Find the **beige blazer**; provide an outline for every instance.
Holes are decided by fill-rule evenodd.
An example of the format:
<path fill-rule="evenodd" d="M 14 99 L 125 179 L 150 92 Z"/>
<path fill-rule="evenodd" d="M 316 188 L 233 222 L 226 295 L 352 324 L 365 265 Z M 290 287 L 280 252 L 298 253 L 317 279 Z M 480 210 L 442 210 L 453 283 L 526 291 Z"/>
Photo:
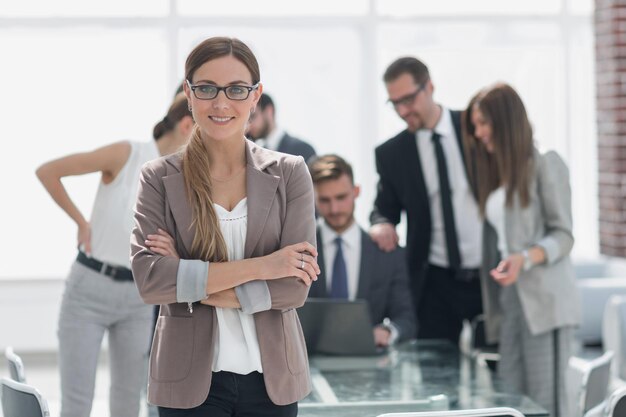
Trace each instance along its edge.
<path fill-rule="evenodd" d="M 533 334 L 539 334 L 560 327 L 579 324 L 581 320 L 581 307 L 572 264 L 569 256 L 574 242 L 572 230 L 571 195 L 568 168 L 557 153 L 552 151 L 542 155 L 535 150 L 535 168 L 530 187 L 530 203 L 528 207 L 522 208 L 516 195 L 512 207 L 505 207 L 505 230 L 508 252 L 516 253 L 535 245 L 541 246 L 546 254 L 546 262 L 521 273 L 516 284 L 526 322 Z M 499 302 L 501 286 L 494 281 L 488 271 L 496 266 L 500 260 L 497 245 L 498 235 L 486 221 L 483 236 L 483 267 L 481 271 L 481 283 L 488 341 L 496 342 L 499 336 L 501 317 L 505 312 Z"/>
<path fill-rule="evenodd" d="M 131 236 L 131 260 L 134 277 L 141 296 L 146 303 L 161 305 L 150 358 L 148 401 L 158 406 L 187 409 L 200 405 L 207 397 L 211 384 L 214 343 L 217 336 L 217 318 L 213 307 L 195 303 L 191 314 L 186 303 L 177 302 L 177 274 L 180 261 L 172 257 L 164 257 L 151 252 L 144 244 L 146 236 L 162 228 L 175 237 L 177 250 L 182 259 L 188 259 L 195 230 L 191 227 L 192 211 L 187 199 L 179 155 L 172 155 L 146 163 L 142 170 L 135 216 L 135 227 Z M 307 241 L 315 245 L 316 230 L 312 181 L 303 158 L 269 151 L 246 140 L 248 221 L 245 249 L 245 258 L 264 256 L 290 244 Z M 291 277 L 266 282 L 271 298 L 271 308 L 254 314 L 267 393 L 274 404 L 285 405 L 300 400 L 311 391 L 307 354 L 302 331 L 295 308 L 302 306 L 307 297 L 309 288 L 299 280 Z"/>

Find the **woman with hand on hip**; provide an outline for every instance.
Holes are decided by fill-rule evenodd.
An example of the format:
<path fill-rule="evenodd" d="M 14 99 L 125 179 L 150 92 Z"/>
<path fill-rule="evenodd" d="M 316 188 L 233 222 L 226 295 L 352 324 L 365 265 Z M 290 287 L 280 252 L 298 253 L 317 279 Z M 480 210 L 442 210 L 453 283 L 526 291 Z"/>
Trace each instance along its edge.
<path fill-rule="evenodd" d="M 37 169 L 37 176 L 53 199 L 77 223 L 79 252 L 67 280 L 60 311 L 58 332 L 59 342 L 59 361 L 61 380 L 61 417 L 84 417 L 89 415 L 92 407 L 98 358 L 104 333 L 108 331 L 109 359 L 111 369 L 110 412 L 115 417 L 138 417 L 140 405 L 140 391 L 145 379 L 145 354 L 148 349 L 152 320 L 151 309 L 142 303 L 133 280 L 129 257 L 129 239 L 133 223 L 133 207 L 136 199 L 140 168 L 147 161 L 175 151 L 186 143 L 194 123 L 187 106 L 185 96 L 181 95 L 174 100 L 166 117 L 154 127 L 155 141 L 147 142 L 121 141 L 89 152 L 70 155 L 46 163 Z M 66 176 L 87 174 L 100 171 L 101 180 L 94 203 L 91 218 L 87 220 L 72 201 L 61 181 Z"/>
<path fill-rule="evenodd" d="M 310 284 L 320 272 L 316 260 L 313 188 L 307 166 L 302 158 L 264 149 L 247 140 L 244 135 L 248 120 L 258 102 L 262 89 L 257 61 L 248 47 L 237 39 L 216 37 L 205 40 L 192 51 L 186 61 L 184 90 L 196 122 L 189 144 L 179 153 L 148 163 L 142 171 L 135 217 L 136 225 L 131 238 L 132 268 L 140 294 L 146 303 L 161 305 L 150 361 L 148 401 L 158 405 L 160 416 L 297 416 L 297 402 L 310 392 L 308 361 L 302 331 L 295 309 L 305 302 Z"/>
<path fill-rule="evenodd" d="M 545 408 L 554 416 L 569 417 L 564 376 L 574 341 L 574 327 L 580 323 L 581 312 L 572 264 L 569 255 L 573 245 L 570 184 L 568 169 L 556 152 L 541 153 L 534 147 L 532 130 L 524 105 L 515 90 L 506 84 L 497 84 L 478 93 L 471 101 L 466 113 L 465 123 L 469 137 L 475 139 L 473 153 L 474 178 L 477 186 L 479 207 L 484 219 L 483 262 L 481 278 L 487 337 L 491 342 L 499 340 L 500 359 L 497 370 L 509 389 L 526 394 Z"/>

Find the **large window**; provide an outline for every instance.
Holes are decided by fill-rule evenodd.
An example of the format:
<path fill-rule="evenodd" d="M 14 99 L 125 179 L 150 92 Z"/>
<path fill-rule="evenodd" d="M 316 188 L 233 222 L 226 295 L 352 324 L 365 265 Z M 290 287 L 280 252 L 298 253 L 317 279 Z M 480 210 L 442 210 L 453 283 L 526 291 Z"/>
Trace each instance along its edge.
<path fill-rule="evenodd" d="M 0 278 L 58 278 L 65 275 L 75 253 L 75 226 L 56 206 L 35 179 L 34 171 L 41 162 L 72 152 L 85 151 L 121 139 L 150 140 L 153 125 L 162 118 L 183 73 L 183 63 L 188 52 L 201 39 L 216 34 L 239 37 L 253 48 L 260 62 L 265 89 L 276 101 L 278 122 L 284 129 L 313 143 L 319 153 L 335 152 L 354 163 L 357 180 L 364 188 L 357 206 L 357 219 L 366 228 L 375 190 L 374 147 L 404 127 L 386 101 L 381 75 L 387 65 L 398 56 L 407 54 L 421 57 L 431 69 L 437 100 L 452 108 L 464 108 L 471 95 L 484 86 L 498 80 L 509 82 L 519 91 L 527 105 L 540 147 L 559 151 L 570 164 L 577 243 L 573 254 L 578 257 L 598 256 L 596 169 L 575 169 L 596 165 L 593 63 L 592 4 L 590 0 L 532 0 L 512 6 L 495 0 L 430 2 L 401 0 L 367 0 L 296 2 L 285 0 L 210 2 L 195 0 L 160 0 L 89 2 L 80 1 L 6 0 L 0 3 L 0 48 L 4 60 L 0 70 L 0 107 L 4 130 L 5 156 L 0 180 L 3 193 L 0 222 L 2 258 Z M 99 178 L 93 175 L 64 181 L 83 213 L 89 214 Z"/>

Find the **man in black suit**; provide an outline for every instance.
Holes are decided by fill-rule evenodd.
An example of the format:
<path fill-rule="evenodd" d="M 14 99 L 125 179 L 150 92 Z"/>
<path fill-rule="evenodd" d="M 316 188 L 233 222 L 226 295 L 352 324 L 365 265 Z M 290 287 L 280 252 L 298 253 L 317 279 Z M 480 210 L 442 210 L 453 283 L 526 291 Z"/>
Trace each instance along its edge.
<path fill-rule="evenodd" d="M 397 341 L 405 340 L 414 336 L 414 317 L 409 290 L 403 251 L 399 247 L 389 252 L 382 251 L 358 225 L 354 218 L 355 201 L 360 191 L 359 186 L 354 184 L 352 168 L 346 161 L 335 155 L 327 155 L 311 160 L 309 166 L 315 189 L 316 207 L 320 216 L 317 236 L 318 248 L 318 263 L 322 272 L 309 290 L 309 297 L 349 299 L 363 299 L 368 301 L 376 345 L 386 346 Z"/>
<path fill-rule="evenodd" d="M 466 149 L 460 127 L 460 112 L 449 110 L 433 100 L 434 87 L 427 66 L 414 57 L 404 57 L 396 60 L 388 67 L 383 77 L 388 95 L 388 101 L 407 125 L 406 129 L 376 148 L 375 152 L 379 183 L 371 220 L 370 236 L 382 250 L 393 250 L 399 241 L 395 228 L 404 210 L 407 217 L 407 259 L 412 293 L 418 321 L 418 338 L 445 338 L 457 343 L 463 319 L 471 319 L 482 312 L 479 273 L 481 262 L 482 224 L 472 186 L 468 178 L 466 160 L 472 161 L 471 157 L 465 158 Z"/>
<path fill-rule="evenodd" d="M 291 136 L 286 132 L 277 126 L 275 116 L 275 106 L 273 101 L 269 95 L 263 93 L 257 105 L 256 111 L 251 115 L 247 133 L 248 138 L 269 149 L 294 155 L 300 155 L 307 161 L 316 154 L 314 149 L 311 145 L 304 141 Z"/>

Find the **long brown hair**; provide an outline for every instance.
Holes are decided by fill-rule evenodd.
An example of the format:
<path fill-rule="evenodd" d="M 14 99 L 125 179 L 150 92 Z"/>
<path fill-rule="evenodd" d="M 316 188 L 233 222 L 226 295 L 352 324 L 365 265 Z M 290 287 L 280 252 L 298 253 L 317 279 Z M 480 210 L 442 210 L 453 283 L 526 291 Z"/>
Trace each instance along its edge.
<path fill-rule="evenodd" d="M 519 196 L 521 207 L 527 207 L 530 202 L 530 193 L 529 189 L 533 170 L 533 132 L 523 102 L 515 90 L 510 85 L 499 83 L 481 91 L 471 99 L 464 118 L 465 131 L 472 139 L 475 147 L 472 151 L 475 159 L 474 180 L 477 187 L 478 201 L 481 213 L 484 217 L 487 198 L 492 191 L 504 184 L 506 191 L 506 205 L 511 207 L 515 195 Z M 491 138 L 494 149 L 493 153 L 489 153 L 483 145 L 477 143 L 475 135 L 475 128 L 471 121 L 472 113 L 477 107 L 491 128 Z"/>
<path fill-rule="evenodd" d="M 192 207 L 192 227 L 195 227 L 195 234 L 192 245 L 191 252 L 192 257 L 208 261 L 220 262 L 228 260 L 227 248 L 219 226 L 219 220 L 214 208 L 211 191 L 212 187 L 209 166 L 209 150 L 202 139 L 200 127 L 196 123 L 188 143 L 182 152 L 182 165 L 187 195 Z M 260 82 L 260 73 L 258 63 L 252 51 L 242 42 L 234 38 L 220 37 L 212 37 L 199 44 L 188 56 L 185 66 L 185 79 L 191 83 L 195 71 L 208 61 L 226 56 L 232 56 L 244 64 L 250 72 L 253 84 Z"/>

